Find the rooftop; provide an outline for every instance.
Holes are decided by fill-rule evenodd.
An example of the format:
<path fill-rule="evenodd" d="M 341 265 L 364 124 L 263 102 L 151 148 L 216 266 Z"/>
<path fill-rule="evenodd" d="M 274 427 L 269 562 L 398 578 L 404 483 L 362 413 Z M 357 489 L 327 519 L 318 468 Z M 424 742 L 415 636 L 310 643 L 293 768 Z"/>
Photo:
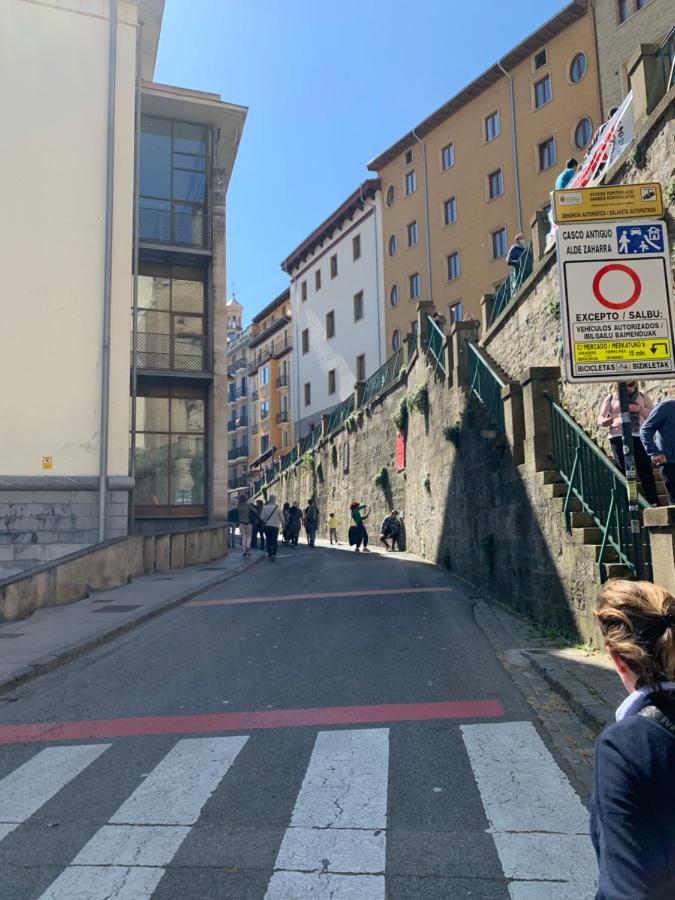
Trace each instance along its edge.
<path fill-rule="evenodd" d="M 277 309 L 277 308 L 290 300 L 290 288 L 287 288 L 265 307 L 255 316 L 251 319 L 253 324 L 259 324 L 271 313 Z"/>

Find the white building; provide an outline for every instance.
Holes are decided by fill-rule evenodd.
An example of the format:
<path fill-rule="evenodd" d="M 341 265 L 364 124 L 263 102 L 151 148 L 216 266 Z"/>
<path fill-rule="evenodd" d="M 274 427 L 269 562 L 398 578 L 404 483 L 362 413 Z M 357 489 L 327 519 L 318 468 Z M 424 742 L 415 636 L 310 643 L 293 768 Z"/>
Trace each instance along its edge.
<path fill-rule="evenodd" d="M 356 380 L 363 380 L 383 364 L 388 354 L 384 341 L 384 313 L 382 299 L 383 271 L 383 253 L 381 233 L 381 196 L 379 179 L 364 181 L 345 202 L 301 243 L 280 265 L 290 277 L 294 341 L 293 352 L 295 361 L 292 387 L 296 437 L 305 433 L 310 426 L 319 424 L 321 415 L 331 410 L 353 392 Z"/>

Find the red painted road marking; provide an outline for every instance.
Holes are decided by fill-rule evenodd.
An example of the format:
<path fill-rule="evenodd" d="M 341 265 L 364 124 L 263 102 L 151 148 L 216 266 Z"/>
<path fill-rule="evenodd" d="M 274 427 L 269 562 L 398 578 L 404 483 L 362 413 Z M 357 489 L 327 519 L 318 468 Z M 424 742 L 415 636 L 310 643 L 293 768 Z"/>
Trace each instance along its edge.
<path fill-rule="evenodd" d="M 195 607 L 257 603 L 261 603 L 292 600 L 311 600 L 329 598 L 351 597 L 380 595 L 452 592 L 452 587 L 402 588 L 362 590 L 338 592 L 285 595 L 275 595 L 256 597 L 224 598 L 218 598 L 198 599 L 187 602 L 184 606 Z"/>
<path fill-rule="evenodd" d="M 252 730 L 310 726 L 351 725 L 396 722 L 503 717 L 503 709 L 497 700 L 479 700 L 475 701 L 452 701 L 429 703 L 395 704 L 254 711 L 162 717 L 147 717 L 50 723 L 0 725 L 0 744 L 63 741 L 169 734 L 201 734 L 219 732 L 243 732 Z"/>

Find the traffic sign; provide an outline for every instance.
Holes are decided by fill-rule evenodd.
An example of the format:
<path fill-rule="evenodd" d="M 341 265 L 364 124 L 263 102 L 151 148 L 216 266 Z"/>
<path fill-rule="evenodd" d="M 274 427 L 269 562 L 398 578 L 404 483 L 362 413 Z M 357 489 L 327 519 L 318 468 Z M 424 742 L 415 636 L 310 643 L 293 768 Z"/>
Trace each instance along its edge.
<path fill-rule="evenodd" d="M 671 274 L 666 226 L 661 222 L 603 223 L 595 225 L 561 226 L 557 231 L 557 242 L 566 380 L 570 382 L 608 382 L 633 378 L 668 378 L 675 374 L 675 338 Z"/>
<path fill-rule="evenodd" d="M 664 212 L 661 184 L 653 183 L 616 185 L 574 189 L 557 190 L 553 192 L 553 220 L 558 224 L 625 219 L 652 218 L 663 218 Z"/>

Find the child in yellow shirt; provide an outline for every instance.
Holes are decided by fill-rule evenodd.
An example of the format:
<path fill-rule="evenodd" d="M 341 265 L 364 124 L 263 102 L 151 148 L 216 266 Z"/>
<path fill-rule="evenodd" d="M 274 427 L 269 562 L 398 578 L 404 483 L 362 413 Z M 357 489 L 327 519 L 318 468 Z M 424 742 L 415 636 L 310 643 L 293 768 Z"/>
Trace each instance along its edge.
<path fill-rule="evenodd" d="M 334 513 L 330 513 L 328 520 L 328 527 L 330 539 L 331 546 L 333 543 L 338 544 L 337 531 L 339 521 Z"/>

